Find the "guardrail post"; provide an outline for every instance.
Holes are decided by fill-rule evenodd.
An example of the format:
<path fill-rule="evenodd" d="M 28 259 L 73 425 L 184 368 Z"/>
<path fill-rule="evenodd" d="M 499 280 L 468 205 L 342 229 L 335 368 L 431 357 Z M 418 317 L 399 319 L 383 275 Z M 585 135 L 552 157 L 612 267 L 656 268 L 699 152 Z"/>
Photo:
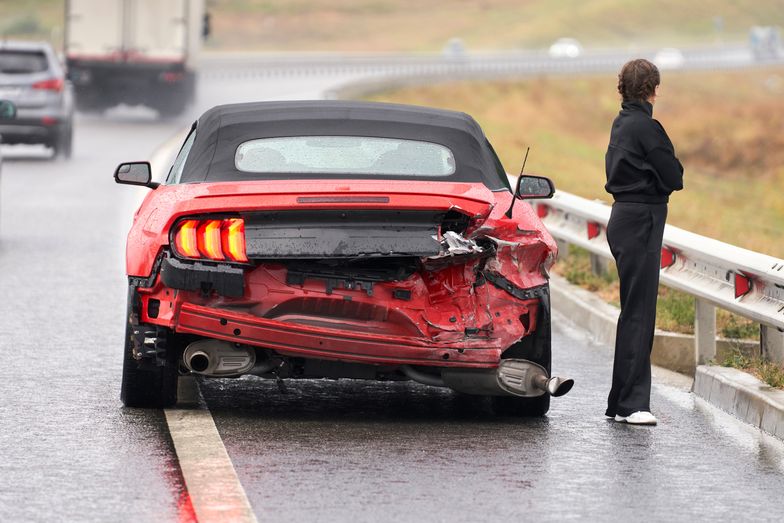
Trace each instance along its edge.
<path fill-rule="evenodd" d="M 594 275 L 599 276 L 603 276 L 609 272 L 609 260 L 602 256 L 596 254 L 590 253 L 591 266 L 591 270 Z"/>
<path fill-rule="evenodd" d="M 764 325 L 760 325 L 760 345 L 762 356 L 769 361 L 781 364 L 784 363 L 784 333 L 773 327 Z"/>
<path fill-rule="evenodd" d="M 695 301 L 695 356 L 697 365 L 701 365 L 705 364 L 716 357 L 716 307 L 711 303 L 702 299 L 698 298 Z"/>

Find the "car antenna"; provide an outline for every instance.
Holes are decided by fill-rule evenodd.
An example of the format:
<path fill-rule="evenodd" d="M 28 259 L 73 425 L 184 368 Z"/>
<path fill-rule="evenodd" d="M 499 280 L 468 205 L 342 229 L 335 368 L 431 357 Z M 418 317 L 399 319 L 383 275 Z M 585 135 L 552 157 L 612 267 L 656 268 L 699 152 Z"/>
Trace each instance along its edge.
<path fill-rule="evenodd" d="M 530 149 L 530 147 L 527 147 L 524 159 L 514 192 L 513 191 L 513 196 L 511 204 L 506 214 L 507 218 L 512 218 L 512 213 L 516 197 L 519 191 L 525 166 Z"/>

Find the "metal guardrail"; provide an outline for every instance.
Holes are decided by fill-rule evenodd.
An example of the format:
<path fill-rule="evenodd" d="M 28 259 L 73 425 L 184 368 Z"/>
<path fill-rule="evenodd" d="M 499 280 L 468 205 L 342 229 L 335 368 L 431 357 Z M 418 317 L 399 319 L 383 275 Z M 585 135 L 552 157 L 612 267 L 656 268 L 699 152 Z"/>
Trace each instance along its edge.
<path fill-rule="evenodd" d="M 761 328 L 761 354 L 774 361 L 784 362 L 784 260 L 738 247 L 669 225 L 665 228 L 662 252 L 661 282 L 669 287 L 694 295 L 697 303 L 695 332 L 696 336 L 696 360 L 699 365 L 715 357 L 716 324 L 715 319 L 715 307 L 728 310 L 759 323 Z M 560 191 L 552 199 L 534 204 L 551 234 L 558 240 L 584 248 L 595 256 L 612 259 L 606 236 L 606 229 L 612 207 Z"/>
<path fill-rule="evenodd" d="M 438 76 L 472 77 L 504 76 L 509 75 L 522 76 L 536 74 L 583 73 L 615 71 L 627 60 L 634 57 L 645 57 L 653 60 L 657 49 L 591 50 L 576 58 L 552 58 L 544 51 L 471 52 L 454 55 L 435 53 L 265 53 L 204 53 L 198 61 L 202 76 L 214 78 L 250 78 L 274 76 L 346 75 L 361 75 L 365 77 Z M 765 64 L 756 61 L 747 45 L 727 45 L 724 46 L 684 49 L 682 69 L 723 69 L 748 67 Z"/>

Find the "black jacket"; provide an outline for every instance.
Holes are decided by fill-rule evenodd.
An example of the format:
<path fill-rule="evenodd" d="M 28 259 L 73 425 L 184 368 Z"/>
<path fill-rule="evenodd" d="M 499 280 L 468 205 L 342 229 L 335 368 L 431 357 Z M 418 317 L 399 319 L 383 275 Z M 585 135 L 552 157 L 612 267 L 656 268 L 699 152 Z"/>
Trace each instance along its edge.
<path fill-rule="evenodd" d="M 621 111 L 613 122 L 608 149 L 605 158 L 607 182 L 605 186 L 606 191 L 612 194 L 616 201 L 646 203 L 666 203 L 671 192 L 683 189 L 683 167 L 675 155 L 673 145 L 661 124 L 652 117 L 653 106 L 645 101 L 623 102 Z"/>

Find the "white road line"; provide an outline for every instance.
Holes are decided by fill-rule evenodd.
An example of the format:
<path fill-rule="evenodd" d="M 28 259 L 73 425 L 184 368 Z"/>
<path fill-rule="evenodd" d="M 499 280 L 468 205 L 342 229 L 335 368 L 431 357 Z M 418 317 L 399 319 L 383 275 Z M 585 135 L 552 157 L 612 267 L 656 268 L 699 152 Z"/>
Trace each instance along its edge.
<path fill-rule="evenodd" d="M 244 523 L 256 523 L 257 520 L 221 439 L 209 410 L 205 408 L 188 410 L 165 409 L 165 414 L 171 436 L 192 505 L 199 523 L 221 522 Z"/>

